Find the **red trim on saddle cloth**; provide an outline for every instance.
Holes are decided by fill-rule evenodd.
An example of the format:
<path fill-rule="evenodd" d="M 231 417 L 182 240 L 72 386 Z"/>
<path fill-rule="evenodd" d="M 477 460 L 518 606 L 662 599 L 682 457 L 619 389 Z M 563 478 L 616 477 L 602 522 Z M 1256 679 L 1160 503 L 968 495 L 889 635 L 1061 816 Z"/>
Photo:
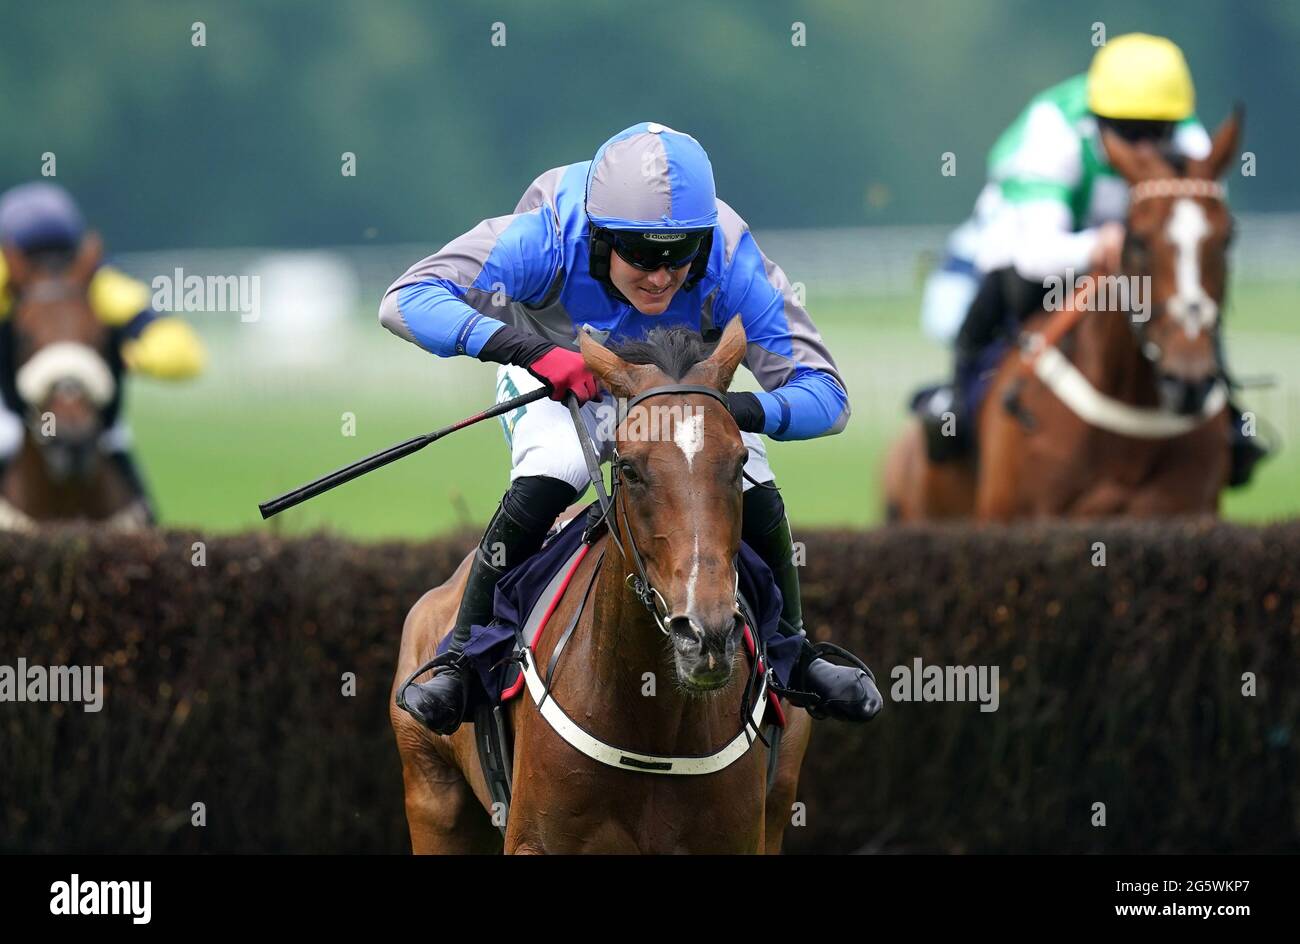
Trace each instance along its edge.
<path fill-rule="evenodd" d="M 767 695 L 770 708 L 773 714 L 772 720 L 779 728 L 784 728 L 786 724 L 786 718 L 778 695 L 769 688 Z M 754 636 L 747 622 L 743 629 L 743 637 L 747 651 L 751 659 L 757 658 Z M 758 669 L 759 673 L 767 672 L 767 668 L 761 657 L 758 661 Z"/>
<path fill-rule="evenodd" d="M 574 575 L 584 559 L 591 545 L 584 544 L 574 559 L 569 570 L 542 618 L 534 635 L 529 644 L 530 651 L 534 651 L 550 619 L 567 589 Z M 786 718 L 778 696 L 770 688 L 767 694 L 773 716 L 772 720 L 778 727 L 785 728 Z M 518 696 L 525 686 L 525 680 L 522 671 L 515 682 L 501 694 L 501 702 L 505 703 Z M 743 637 L 750 659 L 755 658 L 756 649 L 753 635 L 747 622 L 743 629 Z M 759 663 L 759 672 L 766 672 L 766 666 L 760 658 Z"/>
<path fill-rule="evenodd" d="M 573 577 L 592 545 L 584 543 L 577 554 L 556 594 L 549 604 L 547 609 L 533 637 L 529 642 L 529 650 L 534 651 L 537 644 L 552 615 L 566 591 Z M 525 681 L 522 671 L 515 682 L 501 694 L 501 702 L 504 703 L 517 696 L 524 687 Z"/>

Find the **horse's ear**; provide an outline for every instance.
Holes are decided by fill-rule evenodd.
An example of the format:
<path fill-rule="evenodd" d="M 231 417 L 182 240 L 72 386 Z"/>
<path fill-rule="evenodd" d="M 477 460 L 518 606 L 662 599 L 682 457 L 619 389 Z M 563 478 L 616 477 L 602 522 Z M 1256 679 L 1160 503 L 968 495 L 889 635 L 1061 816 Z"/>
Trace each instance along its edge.
<path fill-rule="evenodd" d="M 97 232 L 89 231 L 82 239 L 68 273 L 69 278 L 77 284 L 88 285 L 102 261 L 102 242 Z"/>
<path fill-rule="evenodd" d="M 610 392 L 621 398 L 629 398 L 645 386 L 650 376 L 660 372 L 651 365 L 637 365 L 625 361 L 594 338 L 584 327 L 578 334 L 579 349 L 587 366 Z"/>
<path fill-rule="evenodd" d="M 31 268 L 26 256 L 14 243 L 7 241 L 1 246 L 9 284 L 19 291 L 23 288 L 30 278 Z"/>
<path fill-rule="evenodd" d="M 747 341 L 741 318 L 736 316 L 728 323 L 715 349 L 709 358 L 693 367 L 687 377 L 692 381 L 712 386 L 724 393 L 731 383 L 736 369 L 743 359 L 746 352 Z"/>
<path fill-rule="evenodd" d="M 1213 135 L 1210 153 L 1204 160 L 1192 162 L 1194 175 L 1205 179 L 1216 180 L 1223 175 L 1229 164 L 1238 155 L 1240 140 L 1244 125 L 1244 107 L 1238 102 L 1231 114 L 1223 121 Z"/>
<path fill-rule="evenodd" d="M 1130 184 L 1149 178 L 1153 175 L 1152 158 L 1157 156 L 1153 148 L 1130 143 L 1109 130 L 1102 130 L 1102 146 L 1111 165 Z"/>

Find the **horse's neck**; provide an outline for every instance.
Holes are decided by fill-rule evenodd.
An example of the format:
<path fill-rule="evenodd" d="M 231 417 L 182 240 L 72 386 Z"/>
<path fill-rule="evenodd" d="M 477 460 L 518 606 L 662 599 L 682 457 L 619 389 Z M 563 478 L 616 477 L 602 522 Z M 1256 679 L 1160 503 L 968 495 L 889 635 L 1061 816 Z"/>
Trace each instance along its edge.
<path fill-rule="evenodd" d="M 1128 322 L 1129 315 L 1123 312 L 1093 311 L 1083 315 L 1073 332 L 1073 350 L 1068 353 L 1076 366 L 1096 389 L 1115 399 L 1137 406 L 1154 406 L 1158 401 L 1154 373 L 1149 362 L 1140 352 L 1137 337 Z"/>
<path fill-rule="evenodd" d="M 647 609 L 627 585 L 626 576 L 631 572 L 614 543 L 604 538 L 605 558 L 578 635 L 584 642 L 571 655 L 583 665 L 573 665 L 563 671 L 584 678 L 584 699 L 590 699 L 591 711 L 619 729 L 612 735 L 630 746 L 667 753 L 702 754 L 715 749 L 735 735 L 739 727 L 739 699 L 744 680 L 743 654 L 739 654 L 733 681 L 725 689 L 706 698 L 683 693 L 677 681 L 669 643 Z"/>

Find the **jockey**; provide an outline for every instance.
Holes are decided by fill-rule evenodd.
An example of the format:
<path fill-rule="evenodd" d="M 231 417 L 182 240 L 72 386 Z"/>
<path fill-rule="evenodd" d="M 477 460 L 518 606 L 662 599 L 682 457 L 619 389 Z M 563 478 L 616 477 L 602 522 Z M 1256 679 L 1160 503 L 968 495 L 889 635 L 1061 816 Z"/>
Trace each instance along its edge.
<path fill-rule="evenodd" d="M 1014 332 L 1021 319 L 1042 307 L 1045 279 L 1072 271 L 1119 271 L 1129 194 L 1126 182 L 1109 164 L 1100 135 L 1106 129 L 1129 141 L 1148 141 L 1169 153 L 1192 159 L 1206 158 L 1212 145 L 1208 133 L 1194 114 L 1194 89 L 1191 75 L 1180 48 L 1166 38 L 1136 33 L 1117 37 L 1097 50 L 1087 74 L 1073 77 L 1037 95 L 995 143 L 988 159 L 989 179 L 978 198 L 973 216 L 949 240 L 944 262 L 928 279 L 922 305 L 922 324 L 933 337 L 955 343 L 955 382 L 951 391 L 942 387 L 921 408 L 930 459 L 939 463 L 960 456 L 972 445 L 970 408 L 987 373 L 986 353 L 993 342 Z M 1244 484 L 1264 450 L 1242 432 L 1240 411 L 1230 406 L 1233 414 L 1232 485 Z M 956 436 L 942 435 L 943 414 L 950 409 L 956 414 Z"/>
<path fill-rule="evenodd" d="M 696 139 L 653 122 L 628 127 L 601 146 L 593 159 L 546 171 L 532 183 L 511 215 L 487 220 L 413 267 L 389 288 L 380 306 L 380 322 L 394 333 L 439 356 L 467 355 L 498 364 L 497 402 L 546 385 L 552 393 L 502 419 L 512 456 L 511 483 L 475 555 L 451 639 L 451 663 L 429 680 L 407 689 L 406 704 L 430 729 L 448 735 L 460 724 L 465 702 L 463 650 L 473 625 L 490 621 L 497 579 L 537 550 L 557 516 L 586 490 L 590 475 L 564 397 L 571 392 L 581 403 L 601 399 L 596 380 L 576 350 L 576 332 L 584 323 L 609 342 L 638 339 L 654 327 L 688 327 L 712 339 L 733 315 L 741 318 L 749 342 L 745 362 L 765 392 L 726 395 L 749 452 L 743 498 L 743 538 L 772 569 L 783 596 L 782 633 L 804 636 L 790 528 L 759 433 L 783 441 L 837 434 L 850 416 L 845 387 L 829 352 L 782 270 L 762 255 L 744 220 L 716 196 L 712 167 Z M 868 673 L 818 658 L 807 638 L 791 687 L 818 695 L 815 713 L 859 722 L 872 718 L 883 702 Z"/>
<path fill-rule="evenodd" d="M 167 379 L 189 378 L 200 372 L 204 362 L 204 347 L 190 326 L 179 318 L 164 316 L 152 310 L 149 287 L 109 266 L 101 264 L 90 281 L 87 298 L 93 310 L 109 329 L 111 342 L 107 360 L 115 382 L 113 399 L 103 408 L 100 448 L 119 468 L 147 508 L 149 503 L 144 483 L 130 454 L 130 431 L 121 416 L 123 372 L 128 369 Z M 47 182 L 32 182 L 11 188 L 0 197 L 0 240 L 7 253 L 18 253 L 33 267 L 56 272 L 72 262 L 86 232 L 84 218 L 70 195 L 62 186 Z M 25 407 L 17 393 L 14 334 L 10 315 L 16 301 L 4 257 L 0 257 L 0 470 L 16 454 L 23 437 Z"/>

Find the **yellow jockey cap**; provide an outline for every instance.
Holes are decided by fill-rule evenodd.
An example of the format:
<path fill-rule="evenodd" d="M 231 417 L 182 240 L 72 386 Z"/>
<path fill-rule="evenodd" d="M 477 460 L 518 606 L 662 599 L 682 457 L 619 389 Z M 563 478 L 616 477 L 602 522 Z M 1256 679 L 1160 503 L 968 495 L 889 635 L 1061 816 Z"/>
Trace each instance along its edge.
<path fill-rule="evenodd" d="M 1195 99 L 1193 80 L 1182 51 L 1170 39 L 1141 33 L 1132 33 L 1117 37 L 1101 47 L 1095 55 L 1088 73 L 1088 102 L 1090 110 L 1099 116 L 1114 119 L 1131 119 L 1155 121 L 1182 121 L 1193 114 Z"/>

